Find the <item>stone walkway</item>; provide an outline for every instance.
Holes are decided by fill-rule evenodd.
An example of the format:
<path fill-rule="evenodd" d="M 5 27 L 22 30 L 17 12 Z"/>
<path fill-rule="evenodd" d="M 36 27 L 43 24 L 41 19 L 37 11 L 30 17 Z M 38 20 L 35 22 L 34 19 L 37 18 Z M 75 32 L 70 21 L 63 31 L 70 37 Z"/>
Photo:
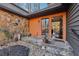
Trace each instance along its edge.
<path fill-rule="evenodd" d="M 0 49 L 6 48 L 10 46 L 19 45 L 21 45 L 29 48 L 30 49 L 29 56 L 71 56 L 75 55 L 73 54 L 73 50 L 67 41 L 66 43 L 63 42 L 55 41 L 53 40 L 51 44 L 46 44 L 41 42 L 43 41 L 37 39 L 36 41 L 34 38 L 28 38 L 28 40 L 26 36 L 25 38 L 22 38 L 22 41 L 12 42 L 9 43 L 4 46 L 0 46 Z M 29 40 L 30 40 L 30 41 L 29 42 Z M 38 41 L 37 42 L 37 40 L 38 40 Z"/>

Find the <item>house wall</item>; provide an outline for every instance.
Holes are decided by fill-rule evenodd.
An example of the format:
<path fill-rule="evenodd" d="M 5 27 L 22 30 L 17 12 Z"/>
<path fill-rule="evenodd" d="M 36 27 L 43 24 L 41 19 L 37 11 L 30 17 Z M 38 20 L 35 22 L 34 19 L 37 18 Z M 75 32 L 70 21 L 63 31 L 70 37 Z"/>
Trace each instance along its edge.
<path fill-rule="evenodd" d="M 76 55 L 79 55 L 79 4 L 71 4 L 68 10 L 67 17 L 67 39 L 71 45 L 74 51 L 75 56 Z M 75 32 L 71 30 L 74 29 L 75 31 Z M 75 33 L 76 33 L 76 34 L 75 35 Z"/>
<path fill-rule="evenodd" d="M 32 36 L 36 36 L 36 37 L 41 35 L 41 23 L 40 18 L 32 18 L 34 19 L 30 19 L 29 22 L 30 32 Z"/>
<path fill-rule="evenodd" d="M 26 34 L 28 31 L 28 20 L 25 18 L 17 15 L 9 12 L 3 9 L 0 9 L 0 30 L 8 30 L 8 31 L 13 33 L 14 32 L 18 30 L 19 31 L 21 32 L 19 33 Z M 19 21 L 17 26 L 16 22 Z"/>
<path fill-rule="evenodd" d="M 63 40 L 66 40 L 66 12 L 59 12 L 61 13 L 56 13 L 51 15 L 39 17 L 37 18 L 33 18 L 29 20 L 30 24 L 29 22 L 30 26 L 29 24 L 30 28 L 30 32 L 32 36 L 37 37 L 41 37 L 41 27 L 42 29 L 41 24 L 41 19 L 44 18 L 49 18 L 49 34 L 48 32 L 50 38 L 51 36 L 51 21 L 53 16 L 63 16 L 63 24 L 62 29 L 63 27 Z"/>

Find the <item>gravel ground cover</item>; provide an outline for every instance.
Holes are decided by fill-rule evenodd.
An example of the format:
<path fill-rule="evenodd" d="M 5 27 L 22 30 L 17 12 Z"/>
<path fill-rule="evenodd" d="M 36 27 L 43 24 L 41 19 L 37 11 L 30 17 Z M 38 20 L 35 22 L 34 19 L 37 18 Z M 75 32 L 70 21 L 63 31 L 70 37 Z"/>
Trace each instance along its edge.
<path fill-rule="evenodd" d="M 11 42 L 3 46 L 0 46 L 0 55 L 2 55 L 7 56 L 5 55 L 12 56 L 21 56 L 19 55 L 24 56 L 28 56 L 26 55 L 31 56 L 73 56 L 74 54 L 73 55 L 73 50 L 71 46 L 70 46 L 68 42 L 65 43 L 56 41 L 50 41 L 53 43 L 49 44 L 46 44 L 42 43 L 42 45 L 40 40 L 36 41 L 35 39 L 35 43 L 34 40 L 34 38 L 29 38 L 32 40 L 30 41 L 34 41 L 33 42 L 30 42 L 26 40 L 27 38 L 24 38 L 24 41 L 21 41 Z M 28 40 L 29 40 L 30 39 L 28 39 Z M 39 43 L 39 44 L 38 45 L 38 43 Z M 4 53 L 5 53 L 5 54 L 4 55 Z"/>

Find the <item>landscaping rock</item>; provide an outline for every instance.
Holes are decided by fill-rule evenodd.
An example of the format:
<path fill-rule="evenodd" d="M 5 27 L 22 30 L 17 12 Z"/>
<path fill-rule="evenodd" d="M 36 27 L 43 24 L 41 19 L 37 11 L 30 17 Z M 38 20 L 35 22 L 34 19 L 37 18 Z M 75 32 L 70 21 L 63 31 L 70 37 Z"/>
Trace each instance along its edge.
<path fill-rule="evenodd" d="M 20 45 L 25 47 L 28 47 L 30 49 L 29 56 L 73 56 L 73 52 L 72 51 L 73 51 L 73 49 L 71 49 L 71 46 L 69 44 L 66 44 L 62 42 L 59 42 L 59 41 L 51 41 L 52 43 L 48 44 L 48 43 L 44 43 L 44 42 L 43 43 L 41 39 L 37 39 L 32 37 L 28 37 L 26 38 L 24 37 L 23 39 L 25 39 L 26 41 L 17 41 L 17 42 L 11 42 L 5 46 L 5 48 L 9 48 L 10 46 Z M 2 47 L 0 47 L 0 49 L 2 50 L 3 46 Z M 7 52 L 5 54 L 9 55 Z M 25 55 L 25 53 L 22 52 Z M 14 49 L 12 49 L 13 51 Z M 30 42 L 27 42 L 30 41 Z M 22 48 L 25 49 L 25 48 Z M 27 39 L 27 38 L 29 38 Z M 1 52 L 2 53 L 2 51 Z M 2 54 L 2 55 L 4 55 Z M 54 43 L 53 42 L 54 42 Z M 8 47 L 7 47 L 8 46 Z M 10 51 L 11 51 L 11 50 Z M 23 50 L 24 51 L 24 50 Z M 4 52 L 5 52 L 5 51 Z M 15 51 L 16 52 L 16 51 Z M 11 55 L 12 55 L 12 54 Z"/>
<path fill-rule="evenodd" d="M 52 54 L 48 52 L 47 53 L 46 51 L 45 56 L 52 56 Z"/>
<path fill-rule="evenodd" d="M 39 46 L 42 46 L 43 40 L 42 39 L 38 39 L 31 37 L 23 37 L 21 40 L 23 41 L 30 42 Z"/>
<path fill-rule="evenodd" d="M 24 46 L 18 45 L 14 45 L 16 46 L 11 46 L 7 48 L 4 48 L 0 50 L 0 56 L 28 56 L 29 54 L 29 48 L 28 48 Z"/>

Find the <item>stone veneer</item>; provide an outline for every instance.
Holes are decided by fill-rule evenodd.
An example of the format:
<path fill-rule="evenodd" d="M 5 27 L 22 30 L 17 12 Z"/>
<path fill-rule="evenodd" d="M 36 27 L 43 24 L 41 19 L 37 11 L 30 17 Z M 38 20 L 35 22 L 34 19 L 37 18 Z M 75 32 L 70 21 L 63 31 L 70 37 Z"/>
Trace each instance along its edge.
<path fill-rule="evenodd" d="M 14 32 L 18 30 L 19 31 L 23 34 L 27 34 L 28 30 L 28 22 L 27 18 L 25 18 L 21 16 L 14 14 L 2 9 L 0 9 L 0 29 L 4 29 L 9 31 L 13 33 Z"/>

